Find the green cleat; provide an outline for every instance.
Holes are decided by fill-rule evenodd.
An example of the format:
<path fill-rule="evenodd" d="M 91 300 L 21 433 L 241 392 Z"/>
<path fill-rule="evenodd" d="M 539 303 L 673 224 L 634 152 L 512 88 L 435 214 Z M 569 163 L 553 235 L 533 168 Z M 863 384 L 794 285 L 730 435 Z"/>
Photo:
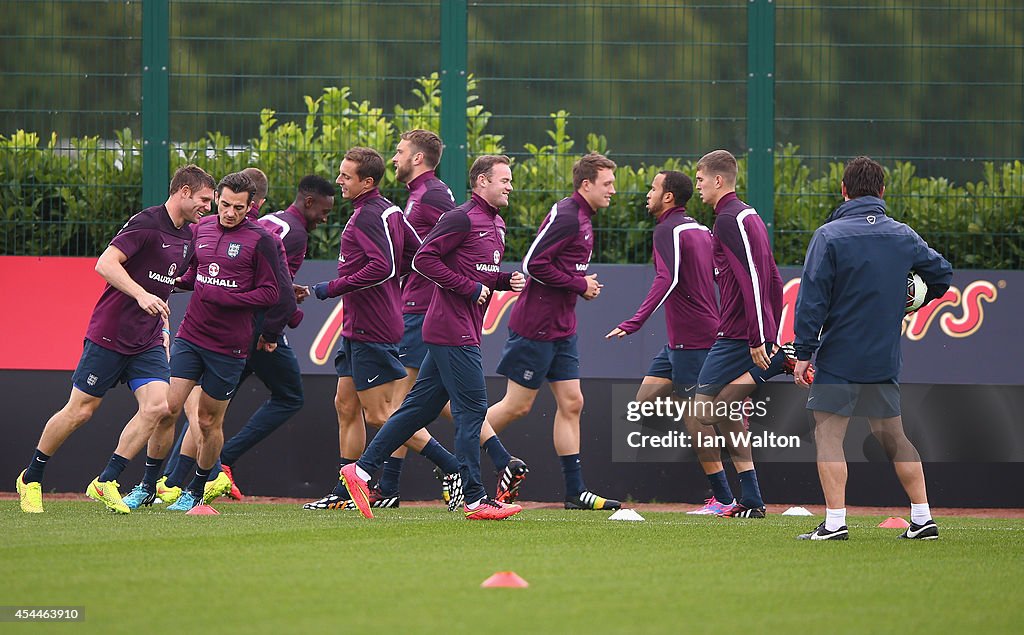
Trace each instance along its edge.
<path fill-rule="evenodd" d="M 232 483 L 229 477 L 222 470 L 214 480 L 207 482 L 204 487 L 203 504 L 209 504 L 216 500 L 218 497 L 225 496 L 231 491 Z"/>
<path fill-rule="evenodd" d="M 182 487 L 169 487 L 166 485 L 167 477 L 165 476 L 159 479 L 156 486 L 156 496 L 164 503 L 169 505 L 175 503 L 182 493 Z"/>
<path fill-rule="evenodd" d="M 24 469 L 16 481 L 16 489 L 19 495 L 21 510 L 26 513 L 43 513 L 44 511 L 42 504 L 41 489 L 41 483 L 37 482 L 25 483 L 23 480 L 25 473 Z"/>
<path fill-rule="evenodd" d="M 109 509 L 114 512 L 122 514 L 126 514 L 130 513 L 130 509 L 125 504 L 121 495 L 118 489 L 119 485 L 116 481 L 104 482 L 100 482 L 97 478 L 92 481 L 87 489 L 86 494 L 91 498 L 103 503 Z"/>

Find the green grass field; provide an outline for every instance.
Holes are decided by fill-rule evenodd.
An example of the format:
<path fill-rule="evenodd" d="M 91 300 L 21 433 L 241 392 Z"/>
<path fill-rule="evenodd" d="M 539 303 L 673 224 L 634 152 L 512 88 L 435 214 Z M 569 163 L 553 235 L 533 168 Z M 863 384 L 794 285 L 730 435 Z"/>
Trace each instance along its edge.
<path fill-rule="evenodd" d="M 46 514 L 26 515 L 10 500 L 0 502 L 3 535 L 1 605 L 74 605 L 86 607 L 84 624 L 0 625 L 1 632 L 134 633 L 392 633 L 547 633 L 765 632 L 788 633 L 1019 633 L 1024 575 L 1024 522 L 992 519 L 940 518 L 941 540 L 924 542 L 897 540 L 898 530 L 876 528 L 880 517 L 851 517 L 851 541 L 814 543 L 793 540 L 796 534 L 813 528 L 820 519 L 771 516 L 764 520 L 733 520 L 647 512 L 643 523 L 607 521 L 608 513 L 528 510 L 515 519 L 498 523 L 471 523 L 436 507 L 381 510 L 371 522 L 352 512 L 308 512 L 294 505 L 220 504 L 221 516 L 194 517 L 153 509 L 115 517 L 93 502 L 46 501 Z M 514 570 L 531 584 L 528 589 L 481 589 L 480 582 L 500 570 Z"/>

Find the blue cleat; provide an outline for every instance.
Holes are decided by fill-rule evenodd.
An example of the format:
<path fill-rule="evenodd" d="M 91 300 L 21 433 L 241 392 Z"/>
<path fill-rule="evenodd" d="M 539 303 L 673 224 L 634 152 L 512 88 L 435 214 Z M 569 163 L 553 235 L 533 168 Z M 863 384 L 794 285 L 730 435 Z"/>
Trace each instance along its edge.
<path fill-rule="evenodd" d="M 190 491 L 184 490 L 175 502 L 166 509 L 172 511 L 189 511 L 193 508 L 203 504 L 203 496 L 196 496 Z"/>
<path fill-rule="evenodd" d="M 143 484 L 138 484 L 123 498 L 123 502 L 128 508 L 133 510 L 143 506 L 149 506 L 153 505 L 156 499 L 156 494 L 146 489 Z"/>

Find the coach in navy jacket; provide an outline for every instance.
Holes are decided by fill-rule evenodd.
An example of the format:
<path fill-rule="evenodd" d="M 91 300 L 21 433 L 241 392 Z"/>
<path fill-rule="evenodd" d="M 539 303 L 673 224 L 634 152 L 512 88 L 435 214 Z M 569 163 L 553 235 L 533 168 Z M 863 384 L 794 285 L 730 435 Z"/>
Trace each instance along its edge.
<path fill-rule="evenodd" d="M 905 314 L 906 280 L 908 271 L 916 271 L 928 285 L 926 303 L 943 295 L 952 281 L 951 264 L 927 244 L 912 228 L 889 217 L 883 200 L 875 196 L 858 196 L 841 204 L 814 233 L 806 255 L 795 315 L 795 346 L 799 360 L 809 360 L 817 350 L 817 368 L 852 382 L 871 383 L 897 378 L 902 364 L 900 346 L 901 324 Z"/>

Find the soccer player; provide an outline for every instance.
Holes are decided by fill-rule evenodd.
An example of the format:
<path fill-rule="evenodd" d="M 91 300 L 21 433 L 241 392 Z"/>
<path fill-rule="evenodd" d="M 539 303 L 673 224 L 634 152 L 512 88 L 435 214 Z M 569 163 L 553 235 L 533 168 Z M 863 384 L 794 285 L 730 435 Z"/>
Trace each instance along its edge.
<path fill-rule="evenodd" d="M 195 474 L 185 489 L 168 510 L 187 511 L 203 503 L 205 485 L 223 446 L 223 418 L 246 364 L 253 335 L 253 317 L 257 311 L 267 311 L 262 335 L 264 339 L 262 350 L 273 352 L 277 346 L 277 340 L 268 324 L 276 316 L 283 316 L 285 321 L 295 312 L 295 298 L 290 277 L 280 267 L 280 241 L 260 225 L 246 218 L 255 194 L 255 184 L 241 172 L 224 176 L 217 186 L 217 215 L 200 223 L 195 232 L 195 255 L 189 270 L 178 282 L 179 288 L 195 287 L 171 350 L 171 387 L 168 399 L 169 417 L 156 431 L 157 438 L 173 436 L 173 427 L 188 395 L 197 384 L 202 388 L 193 432 L 199 432 Z"/>
<path fill-rule="evenodd" d="M 480 353 L 482 322 L 492 290 L 521 290 L 526 282 L 521 272 L 504 273 L 499 270 L 505 246 L 505 224 L 499 211 L 507 206 L 513 183 L 509 157 L 485 154 L 474 161 L 469 174 L 472 191 L 471 200 L 443 215 L 424 241 L 412 262 L 415 270 L 437 285 L 423 322 L 422 333 L 428 350 L 413 388 L 400 407 L 376 435 L 358 462 L 344 466 L 340 473 L 363 517 L 373 518 L 368 481 L 389 454 L 413 434 L 434 420 L 450 400 L 455 427 L 455 444 L 465 499 L 464 514 L 470 520 L 501 520 L 522 511 L 520 505 L 508 505 L 487 497 L 480 479 L 480 433 L 487 409 L 487 395 Z"/>
<path fill-rule="evenodd" d="M 649 213 L 657 219 L 653 237 L 653 258 L 656 276 L 646 297 L 632 318 L 624 321 L 606 335 L 606 339 L 620 338 L 638 331 L 659 307 L 664 306 L 668 345 L 655 357 L 636 397 L 637 402 L 671 395 L 674 386 L 676 398 L 692 402 L 702 365 L 716 338 L 719 316 L 714 283 L 714 260 L 711 231 L 687 214 L 685 206 L 693 195 L 693 183 L 687 175 L 677 171 L 661 171 L 654 177 L 647 199 Z M 713 495 L 701 509 L 689 513 L 707 514 L 720 513 L 733 503 L 733 496 L 724 472 L 719 449 L 699 446 L 694 450 L 711 485 Z M 684 427 L 692 439 L 703 430 L 692 414 L 692 406 L 682 408 Z"/>
<path fill-rule="evenodd" d="M 449 187 L 434 174 L 443 150 L 442 140 L 434 133 L 420 128 L 402 133 L 392 160 L 398 181 L 405 184 L 410 191 L 405 211 L 406 219 L 422 240 L 436 224 L 441 215 L 455 208 L 455 199 Z M 406 377 L 398 380 L 393 403 L 400 404 L 413 386 L 426 353 L 426 348 L 422 338 L 422 323 L 434 289 L 437 285 L 415 272 L 410 272 L 402 286 L 403 337 L 399 345 L 399 358 L 406 371 Z M 399 480 L 406 449 L 403 445 L 384 462 L 378 486 L 385 497 L 399 498 Z M 446 502 L 451 501 L 447 485 L 444 489 Z M 444 475 L 439 468 L 435 471 L 444 483 Z"/>
<path fill-rule="evenodd" d="M 167 413 L 168 386 L 169 308 L 166 301 L 172 290 L 176 272 L 184 270 L 192 254 L 192 234 L 188 227 L 209 211 L 214 195 L 214 180 L 195 164 L 179 168 L 171 179 L 169 197 L 163 205 L 147 208 L 128 220 L 96 262 L 96 271 L 108 283 L 95 307 L 86 332 L 83 352 L 73 377 L 70 397 L 66 405 L 48 420 L 28 468 L 19 475 L 16 485 L 22 512 L 43 513 L 41 486 L 44 467 L 67 438 L 91 418 L 108 390 L 119 383 L 128 383 L 140 407 L 124 428 L 116 448 L 103 472 L 89 484 L 86 494 L 119 513 L 130 512 L 121 499 L 116 479 L 127 464 L 145 445 L 154 429 Z M 146 469 L 159 473 L 159 461 L 151 469 L 149 457 Z"/>
<path fill-rule="evenodd" d="M 230 480 L 234 498 L 241 498 L 232 474 L 232 467 L 243 454 L 279 428 L 302 407 L 304 401 L 300 367 L 294 352 L 283 335 L 279 338 L 277 347 L 272 352 L 267 352 L 263 333 L 265 312 L 259 312 L 254 316 L 253 337 L 241 382 L 254 373 L 271 392 L 270 397 L 232 438 L 225 442 L 218 463 L 222 465 L 224 477 Z M 288 273 L 292 281 L 305 258 L 309 232 L 326 220 L 334 205 L 334 186 L 324 178 L 308 174 L 300 181 L 294 202 L 285 210 L 267 215 L 256 221 L 282 241 L 287 258 Z M 177 499 L 184 478 L 190 476 L 195 464 L 196 443 L 193 439 L 185 448 L 177 470 L 162 483 L 140 483 L 124 500 L 130 508 L 152 504 L 159 488 L 161 498 L 170 503 Z M 301 322 L 302 310 L 297 308 L 287 324 L 293 328 Z M 258 209 L 261 198 L 261 183 L 254 179 L 257 190 L 254 206 Z M 208 484 L 204 496 L 208 503 L 216 492 Z M 306 292 L 306 287 L 292 284 L 300 295 Z M 190 402 L 201 389 L 196 387 L 189 398 Z M 209 483 L 215 483 L 212 472 Z"/>
<path fill-rule="evenodd" d="M 191 478 L 198 449 L 196 433 L 189 434 L 190 427 L 189 421 L 196 421 L 200 396 L 202 391 L 200 387 L 195 386 L 186 400 L 184 408 L 186 419 L 178 436 L 164 470 L 164 477 L 159 479 L 155 487 L 164 503 L 173 503 L 181 493 L 183 485 Z M 223 472 L 221 462 L 218 458 L 210 475 L 206 488 L 206 503 L 224 494 L 241 500 L 241 493 L 235 485 L 230 470 Z M 259 211 L 264 205 L 269 188 L 268 179 L 263 171 L 255 167 L 247 167 L 240 172 L 245 175 L 254 183 L 255 191 L 246 219 L 255 222 L 259 216 Z M 138 485 L 126 498 L 126 502 L 133 510 L 142 504 L 151 505 L 157 496 L 149 496 L 154 490 L 154 485 L 143 479 L 141 491 Z M 281 255 L 283 267 L 287 267 L 286 257 L 282 250 Z"/>
<path fill-rule="evenodd" d="M 496 372 L 508 378 L 506 396 L 488 409 L 487 420 L 496 435 L 512 422 L 529 413 L 542 383 L 547 380 L 557 403 L 553 431 L 554 448 L 559 457 L 565 482 L 564 508 L 595 510 L 620 508 L 620 502 L 590 492 L 583 481 L 580 454 L 580 421 L 584 400 L 580 386 L 575 307 L 578 296 L 590 301 L 600 295 L 601 287 L 596 274 L 586 274 L 593 251 L 592 216 L 608 206 L 614 192 L 614 162 L 598 153 L 590 153 L 577 161 L 572 169 L 574 194 L 557 202 L 545 218 L 523 261 L 523 270 L 528 279 L 523 292 L 512 307 L 507 341 Z M 515 500 L 525 470 L 518 470 L 509 478 L 504 478 L 513 458 L 485 430 L 480 441 L 500 471 L 497 499 L 507 501 Z"/>
<path fill-rule="evenodd" d="M 703 156 L 697 163 L 696 186 L 704 202 L 712 206 L 716 215 L 713 230 L 714 263 L 720 298 L 720 322 L 716 339 L 707 356 L 699 374 L 693 410 L 702 425 L 715 426 L 725 435 L 741 485 L 741 493 L 737 503 L 719 511 L 719 515 L 762 519 L 766 512 L 749 446 L 732 443 L 731 433 L 743 433 L 743 423 L 740 417 L 725 414 L 740 412 L 745 398 L 755 390 L 758 384 L 783 371 L 785 352 L 778 352 L 776 342 L 782 309 L 782 281 L 771 250 L 768 231 L 755 209 L 740 200 L 735 193 L 737 166 L 735 157 L 726 150 L 715 150 Z M 725 475 L 717 475 L 712 482 L 720 482 L 713 499 L 708 504 L 727 502 L 718 497 L 729 495 L 721 485 Z"/>
<path fill-rule="evenodd" d="M 402 210 L 380 195 L 378 185 L 385 172 L 384 159 L 372 148 L 354 147 L 346 153 L 339 169 L 338 183 L 344 198 L 352 201 L 354 210 L 342 233 L 337 279 L 314 284 L 313 292 L 320 300 L 344 296 L 344 316 L 341 345 L 335 359 L 338 381 L 335 401 L 339 425 L 340 464 L 343 468 L 360 457 L 366 445 L 365 423 L 379 428 L 397 408 L 395 393 L 398 381 L 407 374 L 399 359 L 398 345 L 403 335 L 400 280 L 420 243 L 418 235 L 402 214 Z M 458 473 L 458 461 L 423 429 L 401 440 L 433 462 L 447 474 Z M 344 509 L 352 497 L 340 479 L 335 489 L 319 500 L 304 505 L 304 509 Z M 379 507 L 396 507 L 399 503 L 398 496 L 385 496 L 375 486 L 373 505 Z"/>
<path fill-rule="evenodd" d="M 928 285 L 925 303 L 944 295 L 952 280 L 952 266 L 907 225 L 889 218 L 884 200 L 884 173 L 881 165 L 863 155 L 848 162 L 840 184 L 844 201 L 813 234 L 807 251 L 795 313 L 796 384 L 810 388 L 807 407 L 814 415 L 818 473 L 826 501 L 826 518 L 815 530 L 797 537 L 812 540 L 848 540 L 845 503 L 847 472 L 843 443 L 850 416 L 867 416 L 873 434 L 884 448 L 911 503 L 911 523 L 900 538 L 925 540 L 938 538 L 938 527 L 931 517 L 920 456 L 902 427 L 899 384 L 901 324 L 905 315 L 907 272 L 915 270 Z M 804 374 L 816 352 L 817 373 L 810 387 Z"/>

